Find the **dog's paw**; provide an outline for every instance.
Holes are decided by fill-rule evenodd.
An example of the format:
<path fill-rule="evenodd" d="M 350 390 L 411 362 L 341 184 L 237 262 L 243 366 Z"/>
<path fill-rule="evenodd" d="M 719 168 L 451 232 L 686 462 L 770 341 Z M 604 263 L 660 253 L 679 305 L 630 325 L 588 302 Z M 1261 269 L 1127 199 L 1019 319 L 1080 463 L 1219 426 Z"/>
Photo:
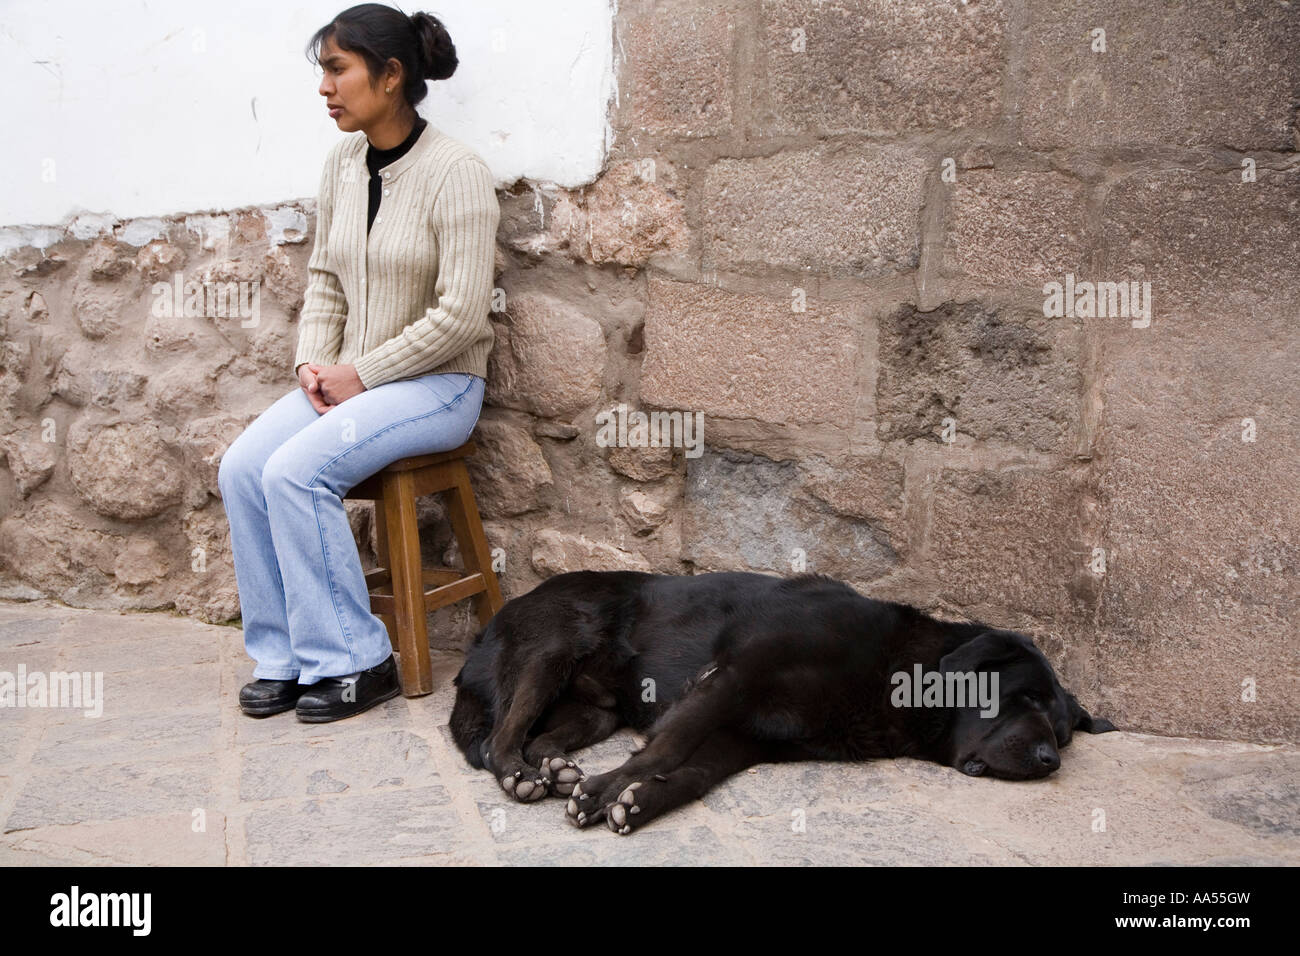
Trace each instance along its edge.
<path fill-rule="evenodd" d="M 574 761 L 563 756 L 543 757 L 539 765 L 543 775 L 549 782 L 549 791 L 560 796 L 567 796 L 571 795 L 575 787 L 584 776 L 581 770 Z"/>
<path fill-rule="evenodd" d="M 502 776 L 499 781 L 502 788 L 518 802 L 533 802 L 541 799 L 547 795 L 549 782 L 544 776 L 530 768 L 524 768 Z"/>
<path fill-rule="evenodd" d="M 566 804 L 566 820 L 581 829 L 605 819 L 608 808 L 614 803 L 618 794 L 625 788 L 628 781 L 619 779 L 616 774 L 610 773 L 591 777 L 585 777 L 575 785 L 572 793 Z"/>
<path fill-rule="evenodd" d="M 579 828 L 584 828 L 602 818 L 604 813 L 604 807 L 596 802 L 596 794 L 583 791 L 583 782 L 578 782 L 574 787 L 566 804 L 566 819 L 570 824 Z"/>
<path fill-rule="evenodd" d="M 573 825 L 583 829 L 604 819 L 611 830 L 623 834 L 629 833 L 653 814 L 637 817 L 645 811 L 644 800 L 639 800 L 637 791 L 645 785 L 626 775 L 613 772 L 608 774 L 585 778 L 576 785 L 566 805 L 566 819 Z"/>
<path fill-rule="evenodd" d="M 607 824 L 612 831 L 624 835 L 630 834 L 637 824 L 636 815 L 641 814 L 642 808 L 638 805 L 636 791 L 642 786 L 642 782 L 633 782 L 622 791 L 614 802 L 606 807 L 605 817 Z"/>

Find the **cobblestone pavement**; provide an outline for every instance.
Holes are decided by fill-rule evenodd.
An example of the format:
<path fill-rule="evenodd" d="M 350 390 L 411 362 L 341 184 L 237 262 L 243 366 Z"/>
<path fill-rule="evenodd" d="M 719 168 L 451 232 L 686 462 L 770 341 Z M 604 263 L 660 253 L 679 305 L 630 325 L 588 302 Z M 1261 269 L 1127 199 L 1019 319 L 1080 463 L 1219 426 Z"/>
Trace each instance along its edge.
<path fill-rule="evenodd" d="M 354 718 L 323 725 L 300 724 L 291 712 L 256 721 L 239 712 L 236 693 L 252 676 L 239 628 L 206 625 L 173 614 L 78 610 L 50 602 L 0 601 L 0 672 L 103 672 L 103 713 L 95 718 L 73 708 L 0 707 L 0 863 L 8 865 L 103 864 L 564 864 L 1300 864 L 1300 748 L 1119 733 L 1076 736 L 1055 776 L 1024 784 L 966 777 L 948 768 L 914 760 L 763 765 L 734 777 L 697 802 L 623 838 L 602 827 L 580 832 L 565 824 L 561 800 L 515 805 L 486 773 L 471 771 L 453 745 L 446 725 L 459 658 L 435 656 L 436 693 L 417 699 L 397 698 Z M 586 771 L 602 771 L 622 761 L 632 742 L 627 731 L 577 755 Z"/>

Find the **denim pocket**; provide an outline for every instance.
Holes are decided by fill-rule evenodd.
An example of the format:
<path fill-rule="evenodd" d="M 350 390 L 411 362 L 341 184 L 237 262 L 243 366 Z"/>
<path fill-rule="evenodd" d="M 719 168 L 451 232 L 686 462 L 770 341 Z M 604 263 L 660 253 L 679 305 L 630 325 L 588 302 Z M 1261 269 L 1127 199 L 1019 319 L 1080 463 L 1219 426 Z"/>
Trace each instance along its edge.
<path fill-rule="evenodd" d="M 468 402 L 473 404 L 474 410 L 473 420 L 465 431 L 465 442 L 469 438 L 477 424 L 482 408 L 485 384 L 481 378 L 467 373 L 433 373 L 414 379 L 434 393 L 439 402 L 439 410 L 459 409 L 468 417 L 468 408 L 461 409 L 462 404 Z"/>
<path fill-rule="evenodd" d="M 432 373 L 413 379 L 429 390 L 437 400 L 439 409 L 455 406 L 472 394 L 471 389 L 473 376 L 466 373 Z"/>

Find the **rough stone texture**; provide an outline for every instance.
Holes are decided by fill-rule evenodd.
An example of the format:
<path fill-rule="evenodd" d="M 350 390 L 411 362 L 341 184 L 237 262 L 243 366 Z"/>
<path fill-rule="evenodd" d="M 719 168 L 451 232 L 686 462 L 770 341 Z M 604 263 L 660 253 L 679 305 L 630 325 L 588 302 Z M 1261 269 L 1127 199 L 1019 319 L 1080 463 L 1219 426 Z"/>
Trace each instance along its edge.
<path fill-rule="evenodd" d="M 946 186 L 951 192 L 944 252 L 944 272 L 986 284 L 1039 289 L 1047 281 L 1064 282 L 1066 273 L 1082 274 L 1085 254 L 1083 229 L 1087 190 L 1084 184 L 1060 173 L 1031 171 L 1016 172 L 976 169 L 959 174 L 957 182 Z"/>
<path fill-rule="evenodd" d="M 1085 604 L 1092 592 L 1088 567 L 1092 542 L 1084 538 L 1082 504 L 1088 493 L 1086 470 L 1081 468 L 1051 472 L 1018 469 L 998 471 L 943 468 L 935 483 L 927 540 L 928 567 L 938 582 L 943 599 L 988 622 L 1014 627 L 1021 622 L 1008 615 L 1028 615 L 1028 619 L 1076 629 L 1067 634 L 1077 647 Z"/>
<path fill-rule="evenodd" d="M 619 63 L 619 117 L 621 125 L 654 133 L 699 137 L 724 133 L 731 127 L 733 82 L 731 50 L 736 18 L 735 3 L 724 0 L 634 0 L 623 7 L 617 31 Z"/>
<path fill-rule="evenodd" d="M 142 396 L 147 382 L 147 377 L 130 371 L 96 369 L 91 375 L 91 385 L 90 404 L 99 407 L 119 410 L 128 407 Z"/>
<path fill-rule="evenodd" d="M 26 318 L 33 323 L 43 323 L 49 320 L 48 306 L 40 292 L 33 292 L 26 297 L 25 304 Z"/>
<path fill-rule="evenodd" d="M 257 802 L 281 798 L 301 798 L 360 789 L 395 786 L 433 786 L 439 781 L 432 764 L 429 742 L 405 730 L 396 729 L 380 733 L 351 736 L 338 740 L 323 739 L 307 742 L 305 755 L 301 753 L 302 744 L 291 742 L 263 747 L 244 756 L 240 777 L 240 800 Z"/>
<path fill-rule="evenodd" d="M 670 447 L 647 447 L 642 445 L 624 447 L 620 446 L 611 446 L 607 453 L 607 462 L 612 469 L 625 476 L 638 481 L 653 481 L 664 477 L 673 472 L 674 450 Z M 641 434 L 638 429 L 631 434 Z"/>
<path fill-rule="evenodd" d="M 1027 0 L 1026 79 L 1021 123 L 1027 143 L 1038 149 L 1150 144 L 1280 150 L 1295 149 L 1295 94 L 1300 85 L 1300 19 L 1289 5 L 1272 0 L 1238 0 L 1230 4 L 1120 4 L 1099 0 L 1062 4 L 1046 0 Z M 1105 28 L 1106 52 L 1093 52 L 1093 29 Z"/>
<path fill-rule="evenodd" d="M 221 459 L 228 448 L 250 423 L 225 415 L 193 419 L 185 423 L 176 441 L 191 481 L 200 485 L 214 497 L 221 497 L 217 481 Z"/>
<path fill-rule="evenodd" d="M 812 0 L 762 0 L 759 81 L 767 89 L 766 106 L 758 110 L 757 125 L 767 134 L 868 132 L 891 133 L 984 126 L 995 122 L 1001 102 L 1005 47 L 1006 13 L 1000 0 L 965 3 L 898 3 L 893 0 L 844 0 L 832 3 Z"/>
<path fill-rule="evenodd" d="M 638 554 L 598 541 L 591 540 L 583 536 L 568 534 L 551 529 L 543 529 L 534 534 L 531 561 L 534 571 L 545 577 L 574 570 L 626 570 L 651 571 L 649 563 Z"/>
<path fill-rule="evenodd" d="M 838 514 L 868 522 L 885 533 L 889 546 L 901 554 L 907 546 L 907 533 L 904 521 L 904 501 L 905 469 L 900 463 L 881 456 L 829 462 L 819 459 L 810 459 L 802 464 L 804 487 L 808 494 L 823 502 Z"/>
<path fill-rule="evenodd" d="M 127 519 L 151 517 L 180 501 L 182 482 L 181 463 L 171 456 L 154 423 L 123 423 L 97 428 L 80 420 L 69 430 L 67 455 L 70 478 L 81 499 L 101 514 L 109 517 Z"/>
<path fill-rule="evenodd" d="M 186 538 L 189 575 L 182 575 L 175 590 L 176 610 L 197 616 L 201 620 L 214 623 L 231 621 L 239 617 L 239 600 L 233 565 L 230 555 L 230 527 L 224 511 L 214 500 L 199 510 L 192 511 L 184 518 L 182 529 Z M 184 572 L 186 564 L 176 569 Z"/>
<path fill-rule="evenodd" d="M 1161 318 L 1159 308 L 1150 329 L 1116 328 L 1107 336 L 1102 389 L 1106 415 L 1097 450 L 1097 477 L 1103 526 L 1099 543 L 1110 552 L 1098 615 L 1100 677 L 1116 714 L 1127 723 L 1165 732 L 1216 734 L 1260 740 L 1291 740 L 1300 724 L 1300 664 L 1295 629 L 1300 616 L 1300 539 L 1294 518 L 1296 489 L 1300 487 L 1300 396 L 1294 363 L 1300 351 L 1300 329 L 1293 314 L 1244 313 L 1227 324 L 1219 311 L 1185 311 Z M 1251 677 L 1258 683 L 1258 701 L 1242 702 L 1242 682 Z"/>
<path fill-rule="evenodd" d="M 657 254 L 686 252 L 691 243 L 677 176 L 671 165 L 650 157 L 642 159 L 612 163 L 591 186 L 560 194 L 551 208 L 547 231 L 516 239 L 515 246 L 536 253 L 561 250 L 585 262 L 641 266 Z"/>
<path fill-rule="evenodd" d="M 120 278 L 131 270 L 133 263 L 133 257 L 128 248 L 112 239 L 99 239 L 92 243 L 87 254 L 86 264 L 93 279 L 104 280 Z"/>
<path fill-rule="evenodd" d="M 500 587 L 506 599 L 526 592 L 539 583 L 539 578 L 531 565 L 532 533 L 525 524 L 507 519 L 503 521 L 484 521 L 484 529 Z M 450 622 L 444 620 L 436 625 L 430 618 L 431 647 L 461 652 L 480 626 L 469 601 L 438 612 L 443 615 L 448 610 L 461 613 L 460 618 L 452 613 Z M 452 537 L 441 554 L 439 563 L 451 567 L 464 567 L 458 544 Z"/>
<path fill-rule="evenodd" d="M 565 302 L 545 294 L 525 293 L 509 297 L 507 311 L 495 325 L 496 342 L 490 356 L 486 401 L 494 405 L 526 411 L 545 418 L 570 417 L 599 399 L 606 362 L 606 346 L 602 327 L 589 316 Z"/>
<path fill-rule="evenodd" d="M 467 462 L 480 513 L 485 517 L 496 517 L 522 514 L 540 506 L 543 490 L 552 484 L 552 474 L 539 446 L 522 427 L 502 419 L 481 417 L 472 436 L 478 451 Z"/>
<path fill-rule="evenodd" d="M 93 403 L 108 409 L 119 410 L 116 406 L 118 397 L 138 397 L 138 391 L 133 385 L 126 390 L 125 396 L 120 392 L 97 390 L 92 380 L 98 376 L 100 385 L 113 382 L 111 371 L 104 375 L 105 370 L 99 368 L 103 353 L 102 347 L 89 340 L 59 335 L 58 340 L 64 347 L 54 366 L 52 376 L 51 393 L 78 407 L 83 407 Z"/>
<path fill-rule="evenodd" d="M 0 436 L 0 453 L 4 456 L 20 496 L 26 497 L 50 478 L 57 463 L 56 451 L 52 443 L 35 440 L 24 440 L 22 436 Z"/>
<path fill-rule="evenodd" d="M 941 442 L 945 418 L 955 419 L 953 441 L 995 441 L 1047 451 L 1064 449 L 1073 441 L 1082 393 L 1081 354 L 1081 319 L 1048 319 L 1037 313 L 994 308 L 977 302 L 948 303 L 928 313 L 905 305 L 881 321 L 879 339 L 880 368 L 877 385 L 878 435 L 883 438 Z"/>
<path fill-rule="evenodd" d="M 534 423 L 532 431 L 535 436 L 557 439 L 563 441 L 568 441 L 577 437 L 581 432 L 577 426 L 571 424 L 540 419 Z"/>
<path fill-rule="evenodd" d="M 639 490 L 625 490 L 621 497 L 621 513 L 636 535 L 648 534 L 664 522 L 668 516 L 668 505 Z"/>
<path fill-rule="evenodd" d="M 846 422 L 852 419 L 857 396 L 858 335 L 851 312 L 842 305 L 810 300 L 806 313 L 794 313 L 788 301 L 651 278 L 645 328 L 645 355 L 641 388 L 642 399 L 654 406 L 704 412 L 706 442 L 709 415 L 784 423 Z"/>
<path fill-rule="evenodd" d="M 47 728 L 41 749 L 33 755 L 33 762 L 41 766 L 60 767 L 81 767 L 94 764 L 131 762 L 137 760 L 170 760 L 205 755 L 221 744 L 220 726 L 210 713 L 182 713 L 168 714 L 147 713 L 97 719 L 95 735 L 86 735 L 85 721 L 53 724 Z M 150 652 L 148 648 L 136 649 L 136 664 Z"/>
<path fill-rule="evenodd" d="M 1300 170 L 1284 174 L 1266 169 L 1257 170 L 1257 182 L 1242 183 L 1240 168 L 1213 176 L 1179 169 L 1131 175 L 1110 186 L 1102 209 L 1101 278 L 1113 281 L 1150 280 L 1154 308 L 1153 323 L 1213 315 L 1232 315 L 1232 324 L 1265 316 L 1293 322 L 1300 283 Z"/>
<path fill-rule="evenodd" d="M 802 491 L 797 468 L 793 462 L 775 462 L 760 456 L 729 452 L 711 452 L 688 463 L 685 504 L 684 553 L 699 571 L 738 570 L 770 571 L 784 574 L 803 570 L 865 581 L 885 574 L 897 561 L 886 532 L 869 522 L 848 519 L 818 508 L 818 502 Z"/>
<path fill-rule="evenodd" d="M 182 269 L 187 257 L 185 248 L 158 238 L 140 248 L 136 256 L 136 268 L 146 280 L 152 282 L 169 280 L 174 273 Z"/>
<path fill-rule="evenodd" d="M 172 812 L 179 807 L 186 808 L 210 804 L 214 795 L 214 766 L 204 757 L 155 762 L 133 759 L 127 764 L 33 771 L 4 823 L 4 831 L 11 832 L 90 820 L 99 821 Z"/>
<path fill-rule="evenodd" d="M 19 865 L 543 865 L 552 866 L 719 865 L 1298 865 L 1300 856 L 1300 748 L 1117 733 L 1075 736 L 1054 776 L 1030 784 L 967 777 L 952 769 L 914 760 L 761 764 L 727 779 L 697 800 L 652 822 L 629 837 L 567 826 L 558 799 L 520 806 L 487 773 L 470 768 L 451 740 L 448 725 L 460 655 L 433 654 L 435 693 L 420 698 L 397 698 L 347 721 L 309 726 L 286 715 L 255 721 L 240 714 L 235 695 L 252 674 L 235 629 L 204 625 L 172 615 L 78 611 L 46 602 L 0 603 L 0 669 L 74 667 L 105 671 L 106 689 L 132 673 L 142 677 L 129 712 L 92 719 L 54 709 L 6 711 L 0 742 L 0 865 Z M 573 755 L 588 773 L 611 770 L 629 756 L 633 735 L 622 731 Z M 190 696 L 137 693 L 148 682 L 186 686 Z"/>
<path fill-rule="evenodd" d="M 90 340 L 102 340 L 121 331 L 123 323 L 123 310 L 127 296 L 122 289 L 113 284 L 90 280 L 77 282 L 73 290 L 73 310 L 80 332 Z"/>
<path fill-rule="evenodd" d="M 701 232 L 706 269 L 763 272 L 773 267 L 785 267 L 816 275 L 874 277 L 915 268 L 920 255 L 920 224 L 927 160 L 902 148 L 839 144 L 782 152 L 770 158 L 722 159 L 710 166 L 703 184 Z"/>
<path fill-rule="evenodd" d="M 136 561 L 121 559 L 130 538 L 103 530 L 99 519 L 82 520 L 83 513 L 67 509 L 50 501 L 38 501 L 22 512 L 11 515 L 0 522 L 0 559 L 6 574 L 74 603 L 88 599 L 97 604 L 108 598 L 118 582 L 125 584 L 138 577 L 140 566 Z M 155 557 L 154 566 L 162 553 L 155 549 L 148 549 Z M 151 601 L 146 601 L 142 606 L 155 606 Z M 126 576 L 119 580 L 119 570 Z"/>
<path fill-rule="evenodd" d="M 307 281 L 306 272 L 302 265 L 281 246 L 276 245 L 269 248 L 265 254 L 263 263 L 265 283 L 267 287 L 289 314 L 297 316 L 304 297 Z"/>
<path fill-rule="evenodd" d="M 150 538 L 136 536 L 128 539 L 122 549 L 117 555 L 113 565 L 113 572 L 118 581 L 128 585 L 139 586 L 162 580 L 171 570 L 170 556 L 160 543 Z"/>
<path fill-rule="evenodd" d="M 460 821 L 448 803 L 448 791 L 437 785 L 424 788 L 370 793 L 343 800 L 323 798 L 254 810 L 247 817 L 245 835 L 250 865 L 309 865 L 315 862 L 351 866 L 384 863 L 408 857 L 430 856 L 454 849 Z"/>

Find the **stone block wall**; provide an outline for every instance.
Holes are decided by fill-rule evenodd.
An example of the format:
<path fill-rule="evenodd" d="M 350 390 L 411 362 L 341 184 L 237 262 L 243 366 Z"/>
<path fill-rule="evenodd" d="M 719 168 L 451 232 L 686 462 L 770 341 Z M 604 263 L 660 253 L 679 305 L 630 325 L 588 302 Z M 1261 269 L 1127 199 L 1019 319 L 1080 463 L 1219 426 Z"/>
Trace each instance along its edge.
<path fill-rule="evenodd" d="M 1299 548 L 1300 356 L 1300 9 L 1279 0 L 1161 4 L 1003 0 L 623 0 L 617 12 L 615 138 L 603 175 L 582 189 L 556 190 L 521 181 L 501 191 L 496 339 L 472 476 L 508 597 L 568 569 L 818 571 L 946 617 L 974 618 L 1032 633 L 1083 701 L 1125 729 L 1265 741 L 1300 741 Z M 238 603 L 216 473 L 224 448 L 262 410 L 296 384 L 290 366 L 315 208 L 310 202 L 123 224 L 84 217 L 7 253 L 0 282 L 0 596 L 48 595 L 82 607 L 175 608 L 213 622 L 237 618 Z M 159 316 L 157 282 L 251 282 L 260 292 L 260 316 Z M 605 442 L 601 412 L 699 414 L 703 440 L 663 448 Z M 1150 319 L 1087 308 L 1080 283 L 1149 284 Z M 439 502 L 426 498 L 421 511 L 428 560 L 457 560 Z M 434 642 L 458 648 L 474 630 L 467 607 L 434 616 Z M 349 503 L 364 561 L 373 561 L 370 505 Z M 1063 315 L 1046 307 L 1054 282 L 1074 295 Z"/>

